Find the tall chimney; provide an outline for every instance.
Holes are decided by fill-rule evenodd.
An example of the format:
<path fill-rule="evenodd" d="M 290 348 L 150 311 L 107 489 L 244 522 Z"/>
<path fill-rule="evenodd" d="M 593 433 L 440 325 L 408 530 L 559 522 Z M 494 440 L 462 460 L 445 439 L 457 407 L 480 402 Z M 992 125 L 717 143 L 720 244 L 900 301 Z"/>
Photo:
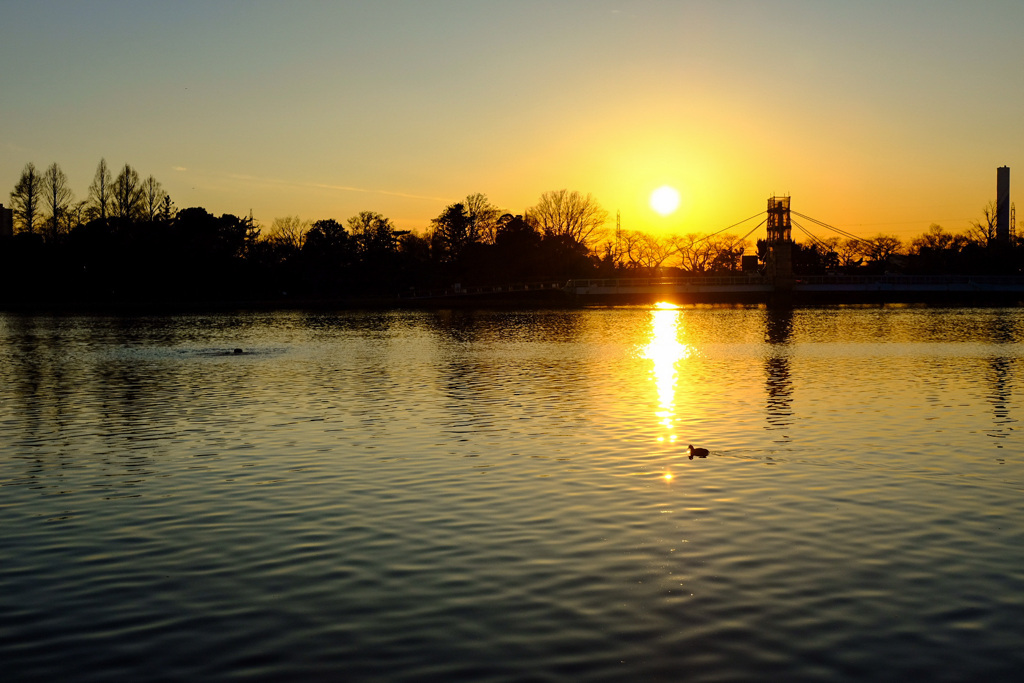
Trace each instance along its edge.
<path fill-rule="evenodd" d="M 998 243 L 1008 244 L 1010 235 L 1010 170 L 1008 166 L 1004 166 L 997 169 L 997 190 L 996 213 L 996 239 Z"/>

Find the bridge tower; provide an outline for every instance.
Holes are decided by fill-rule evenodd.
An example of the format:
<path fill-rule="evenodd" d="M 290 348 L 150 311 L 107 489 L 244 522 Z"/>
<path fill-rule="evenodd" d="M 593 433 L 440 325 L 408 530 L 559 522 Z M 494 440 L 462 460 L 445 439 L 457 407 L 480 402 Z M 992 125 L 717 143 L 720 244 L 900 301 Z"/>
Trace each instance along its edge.
<path fill-rule="evenodd" d="M 791 222 L 790 213 L 790 196 L 768 198 L 767 207 L 767 240 L 768 252 L 766 266 L 767 273 L 771 279 L 776 290 L 792 290 L 793 282 Z"/>

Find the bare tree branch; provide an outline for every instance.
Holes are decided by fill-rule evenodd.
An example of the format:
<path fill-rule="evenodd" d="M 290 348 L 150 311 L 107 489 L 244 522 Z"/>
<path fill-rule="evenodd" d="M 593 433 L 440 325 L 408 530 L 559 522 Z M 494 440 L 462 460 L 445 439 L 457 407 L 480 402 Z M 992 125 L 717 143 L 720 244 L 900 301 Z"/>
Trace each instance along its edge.
<path fill-rule="evenodd" d="M 526 219 L 534 228 L 548 235 L 567 236 L 579 243 L 588 246 L 600 236 L 598 232 L 604 225 L 607 220 L 607 213 L 588 193 L 585 197 L 578 192 L 563 189 L 558 191 L 550 191 L 543 194 L 537 205 L 527 210 Z"/>

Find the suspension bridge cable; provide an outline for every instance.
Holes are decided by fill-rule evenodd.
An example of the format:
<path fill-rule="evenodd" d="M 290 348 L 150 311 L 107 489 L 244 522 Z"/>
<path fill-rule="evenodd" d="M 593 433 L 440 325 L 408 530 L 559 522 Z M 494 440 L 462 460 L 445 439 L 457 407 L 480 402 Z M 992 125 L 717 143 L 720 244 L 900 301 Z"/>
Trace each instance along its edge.
<path fill-rule="evenodd" d="M 737 226 L 761 215 L 762 214 L 766 213 L 766 211 L 761 211 L 728 227 L 718 232 L 722 232 L 729 229 Z"/>
<path fill-rule="evenodd" d="M 848 238 L 860 242 L 865 242 L 870 241 L 863 238 L 843 230 L 819 220 L 801 213 L 791 210 L 791 214 L 796 215 L 835 232 Z"/>
<path fill-rule="evenodd" d="M 819 238 L 818 238 L 807 229 L 796 221 L 791 219 L 792 226 L 796 228 L 809 237 L 812 243 L 818 243 L 820 242 Z"/>
<path fill-rule="evenodd" d="M 795 226 L 810 238 L 815 243 L 826 249 L 828 251 L 833 251 L 835 250 L 831 247 L 823 240 L 812 233 L 806 228 L 795 221 L 790 220 L 794 226 Z"/>
<path fill-rule="evenodd" d="M 767 222 L 767 218 L 764 219 L 752 229 L 739 240 L 741 242 L 745 241 L 747 238 Z"/>
<path fill-rule="evenodd" d="M 870 241 L 865 239 L 814 218 L 801 213 L 792 212 L 799 216 L 848 238 L 858 242 L 863 242 Z"/>
<path fill-rule="evenodd" d="M 706 236 L 695 242 L 694 244 L 698 244 L 714 236 L 736 227 L 767 212 L 765 211 L 761 211 L 753 215 L 734 224 Z"/>

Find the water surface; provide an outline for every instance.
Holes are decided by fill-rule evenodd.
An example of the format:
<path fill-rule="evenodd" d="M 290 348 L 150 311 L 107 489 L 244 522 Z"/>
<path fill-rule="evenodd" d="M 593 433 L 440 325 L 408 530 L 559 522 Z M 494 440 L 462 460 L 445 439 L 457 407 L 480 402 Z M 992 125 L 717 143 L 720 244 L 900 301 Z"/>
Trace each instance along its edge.
<path fill-rule="evenodd" d="M 262 313 L 148 317 L 0 316 L 0 651 L 7 680 L 721 681 L 726 680 L 1008 680 L 1024 666 L 1024 469 L 1020 431 L 1024 314 L 1018 309 L 849 308 L 784 311 L 709 307 L 507 312 Z M 689 443 L 711 449 L 708 459 L 686 457 Z"/>

